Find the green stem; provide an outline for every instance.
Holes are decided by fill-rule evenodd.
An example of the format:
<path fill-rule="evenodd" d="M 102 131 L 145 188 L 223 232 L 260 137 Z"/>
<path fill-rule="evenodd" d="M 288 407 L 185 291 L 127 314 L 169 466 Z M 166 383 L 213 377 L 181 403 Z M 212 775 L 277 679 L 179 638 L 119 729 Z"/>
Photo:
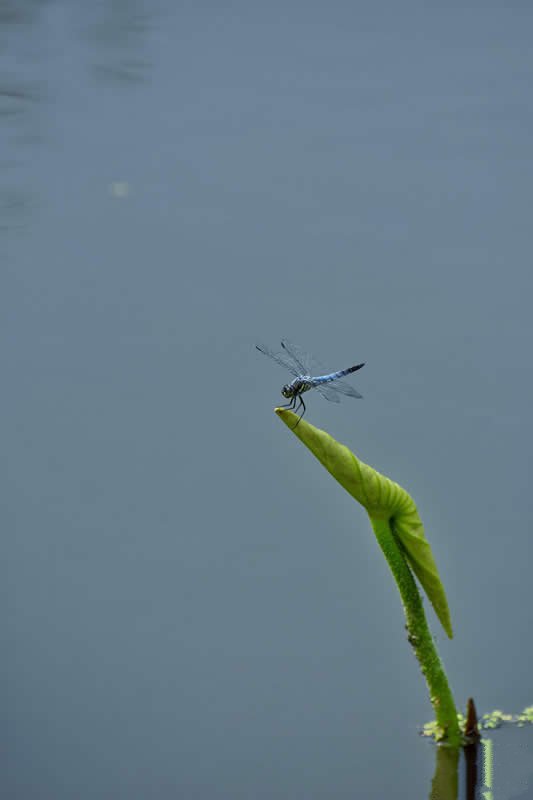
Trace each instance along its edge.
<path fill-rule="evenodd" d="M 409 641 L 419 662 L 428 687 L 437 722 L 447 743 L 452 746 L 460 746 L 462 741 L 455 704 L 444 668 L 435 647 L 427 622 L 420 593 L 400 547 L 392 531 L 393 520 L 374 516 L 369 516 L 376 537 L 394 577 L 399 590 L 405 614 Z"/>

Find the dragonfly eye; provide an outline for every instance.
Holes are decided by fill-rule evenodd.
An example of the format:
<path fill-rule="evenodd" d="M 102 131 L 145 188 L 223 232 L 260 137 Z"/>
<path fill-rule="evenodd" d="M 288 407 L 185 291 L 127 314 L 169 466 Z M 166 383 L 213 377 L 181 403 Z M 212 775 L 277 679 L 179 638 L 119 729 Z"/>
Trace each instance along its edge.
<path fill-rule="evenodd" d="M 286 398 L 287 399 L 291 399 L 292 395 L 291 387 L 287 384 L 282 387 L 281 392 L 282 396 Z"/>

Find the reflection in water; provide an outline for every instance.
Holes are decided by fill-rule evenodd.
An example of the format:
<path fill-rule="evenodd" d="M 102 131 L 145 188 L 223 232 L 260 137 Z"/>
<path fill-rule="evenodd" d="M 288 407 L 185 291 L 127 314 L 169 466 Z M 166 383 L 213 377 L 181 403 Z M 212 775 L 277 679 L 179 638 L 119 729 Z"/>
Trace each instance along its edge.
<path fill-rule="evenodd" d="M 24 219 L 31 205 L 31 198 L 29 194 L 24 192 L 19 191 L 15 188 L 6 188 L 2 187 L 0 194 L 0 230 L 13 229 L 22 228 Z"/>
<path fill-rule="evenodd" d="M 145 80 L 150 64 L 143 51 L 153 12 L 147 12 L 137 0 L 118 0 L 89 4 L 63 5 L 43 0 L 17 0 L 13 2 L 0 0 L 0 52 L 4 56 L 0 80 L 0 230 L 22 228 L 29 222 L 31 210 L 36 206 L 33 163 L 47 140 L 55 150 L 57 143 L 52 135 L 56 127 L 60 129 L 73 92 L 83 93 L 83 76 L 91 75 L 108 84 L 137 85 Z M 55 36 L 61 40 L 63 48 L 61 53 L 53 44 Z M 77 67 L 81 70 L 81 80 L 72 79 Z M 65 74 L 63 62 L 72 66 L 71 74 Z"/>
<path fill-rule="evenodd" d="M 39 139 L 35 105 L 39 97 L 39 91 L 36 85 L 25 85 L 13 78 L 3 75 L 0 84 L 0 147 L 4 158 L 0 163 L 2 174 L 0 194 L 0 229 L 21 227 L 31 205 L 31 191 L 26 187 L 21 187 L 18 169 L 23 163 L 20 147 L 32 144 Z"/>
<path fill-rule="evenodd" d="M 436 759 L 435 766 L 435 770 L 429 795 L 430 800 L 457 800 L 458 796 L 458 771 L 460 751 L 459 748 L 437 746 L 435 754 Z"/>
<path fill-rule="evenodd" d="M 479 742 L 477 741 L 462 748 L 454 748 L 443 745 L 436 746 L 436 755 L 435 770 L 429 795 L 429 800 L 458 800 L 459 796 L 464 797 L 464 800 L 476 800 L 479 796 L 478 756 L 479 752 Z M 465 760 L 465 778 L 464 793 L 459 794 L 459 769 L 461 749 Z M 484 775 L 485 787 L 493 785 Z"/>
<path fill-rule="evenodd" d="M 0 201 L 0 230 L 15 229 L 23 227 L 29 217 L 29 213 L 34 204 L 32 190 L 23 176 L 28 146 L 34 147 L 40 140 L 40 106 L 43 96 L 39 66 L 34 60 L 37 49 L 29 45 L 46 3 L 10 1 L 0 3 L 0 51 L 4 57 L 2 72 L 0 76 L 0 151 L 3 157 L 0 162 L 1 178 Z"/>
<path fill-rule="evenodd" d="M 0 107 L 0 116 L 13 116 L 18 114 L 22 110 L 21 107 L 20 102 L 13 102 L 10 106 L 9 101 L 27 101 L 35 98 L 35 94 L 26 88 L 17 88 L 0 85 L 0 101 L 2 104 Z"/>
<path fill-rule="evenodd" d="M 92 17 L 84 23 L 84 36 L 93 46 L 91 55 L 93 59 L 92 72 L 96 79 L 105 83 L 132 84 L 143 82 L 151 66 L 148 59 L 140 55 L 151 21 L 151 15 L 143 5 L 133 0 L 127 2 L 116 0 L 112 2 L 96 4 L 87 4 L 84 12 Z"/>
<path fill-rule="evenodd" d="M 33 0 L 27 0 L 25 3 L 24 0 L 4 0 L 0 4 L 0 24 L 6 25 L 23 24 L 31 21 L 40 10 L 44 3 Z"/>
<path fill-rule="evenodd" d="M 496 800 L 495 779 L 494 742 L 492 738 L 484 737 L 461 748 L 452 748 L 445 745 L 438 745 L 435 750 L 435 770 L 429 794 L 429 800 L 479 800 Z M 507 792 L 504 796 L 510 800 L 525 800 L 533 797 L 531 778 L 531 758 L 527 751 L 527 741 L 525 750 L 517 745 L 518 739 L 508 743 L 508 748 L 502 758 L 500 742 L 500 758 L 498 763 L 499 783 Z M 459 776 L 463 771 L 461 764 L 461 752 L 464 759 L 464 771 L 463 780 L 459 786 Z"/>
<path fill-rule="evenodd" d="M 466 800 L 475 800 L 478 783 L 478 765 L 479 743 L 476 741 L 464 747 L 465 769 L 465 796 Z"/>

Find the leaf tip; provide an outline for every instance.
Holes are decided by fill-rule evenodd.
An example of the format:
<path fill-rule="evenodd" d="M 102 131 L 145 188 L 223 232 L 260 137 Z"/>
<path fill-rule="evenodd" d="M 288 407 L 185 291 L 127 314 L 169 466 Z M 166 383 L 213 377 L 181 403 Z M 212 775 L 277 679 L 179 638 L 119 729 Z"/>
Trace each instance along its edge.
<path fill-rule="evenodd" d="M 291 427 L 294 425 L 294 421 L 298 418 L 291 410 L 281 407 L 276 407 L 274 410 L 278 417 L 284 422 Z"/>

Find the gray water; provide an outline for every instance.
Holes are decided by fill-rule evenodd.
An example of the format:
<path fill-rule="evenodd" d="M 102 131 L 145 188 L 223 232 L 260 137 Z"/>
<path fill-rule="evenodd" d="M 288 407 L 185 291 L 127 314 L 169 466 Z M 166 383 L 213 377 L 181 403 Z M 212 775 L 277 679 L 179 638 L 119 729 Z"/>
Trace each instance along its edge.
<path fill-rule="evenodd" d="M 271 412 L 287 375 L 253 349 L 258 339 L 274 346 L 285 335 L 315 352 L 331 370 L 366 361 L 352 381 L 365 398 L 336 405 L 309 396 L 307 417 L 406 488 L 418 504 L 449 598 L 456 637 L 450 642 L 428 611 L 459 704 L 474 694 L 479 710 L 519 711 L 532 702 L 531 495 L 533 280 L 531 257 L 533 10 L 520 3 L 428 8 L 414 3 L 67 3 L 18 1 L 0 4 L 0 249 L 2 268 L 3 574 L 3 796 L 10 798 L 363 798 L 427 797 L 434 765 L 432 748 L 417 736 L 418 727 L 433 716 L 422 679 L 407 643 L 399 600 L 363 510 L 328 476 Z"/>

